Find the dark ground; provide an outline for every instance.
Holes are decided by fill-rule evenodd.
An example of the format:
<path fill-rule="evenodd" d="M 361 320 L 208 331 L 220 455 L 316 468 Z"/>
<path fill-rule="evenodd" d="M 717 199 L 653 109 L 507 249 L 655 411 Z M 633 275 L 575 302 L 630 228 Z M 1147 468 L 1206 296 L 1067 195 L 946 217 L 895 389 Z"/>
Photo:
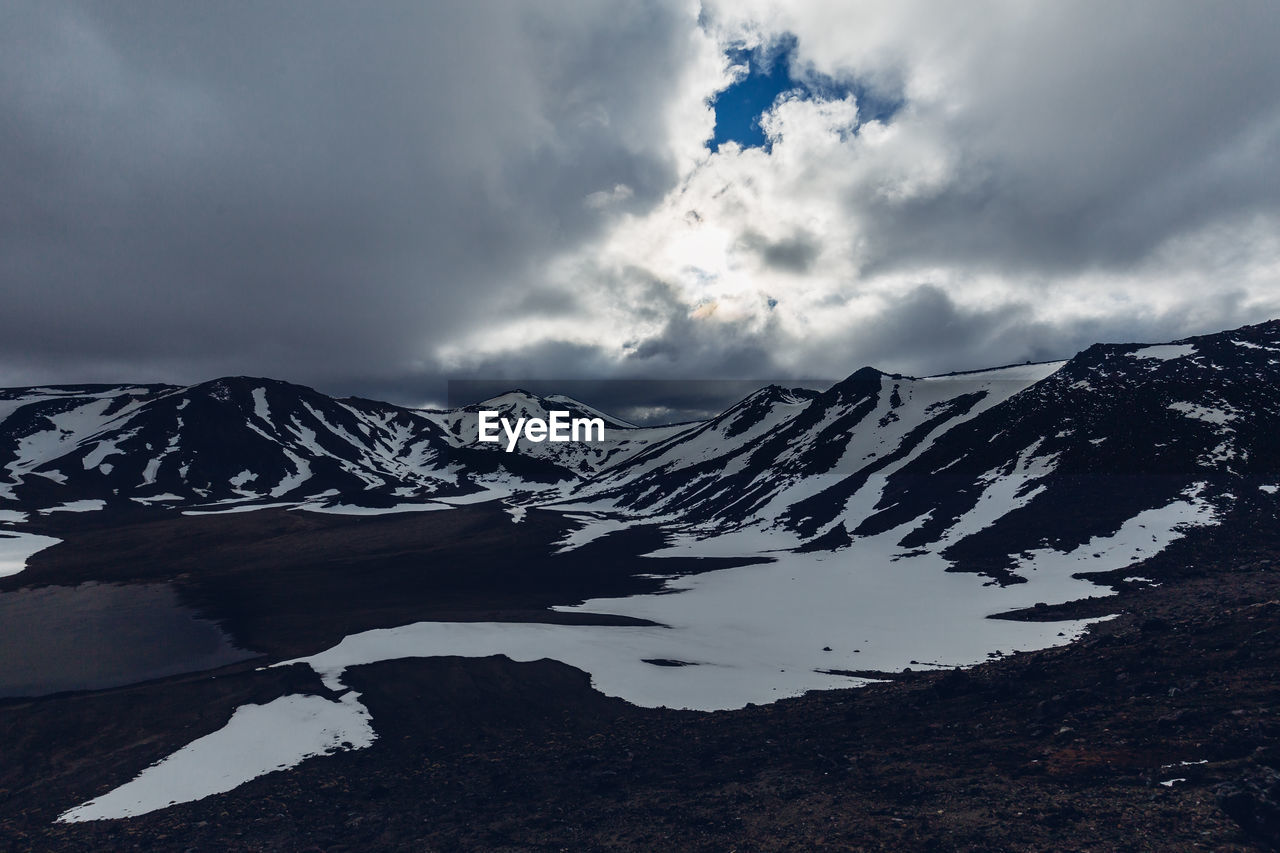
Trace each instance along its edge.
<path fill-rule="evenodd" d="M 278 509 L 194 517 L 155 511 L 126 516 L 101 513 L 39 517 L 27 530 L 66 539 L 31 558 L 24 572 L 0 579 L 0 592 L 27 586 L 84 582 L 172 582 L 184 601 L 216 619 L 241 645 L 280 660 L 309 655 L 331 646 L 350 633 L 426 620 L 641 624 L 630 618 L 554 612 L 550 605 L 579 603 L 587 598 L 624 596 L 658 591 L 663 580 L 636 575 L 682 574 L 761 562 L 749 559 L 650 558 L 633 556 L 662 546 L 664 536 L 655 528 L 638 527 L 591 543 L 566 554 L 552 554 L 554 542 L 576 526 L 558 513 L 534 510 L 518 525 L 494 502 L 441 511 L 374 516 L 343 516 Z"/>
<path fill-rule="evenodd" d="M 867 688 L 817 693 L 767 706 L 709 714 L 640 709 L 591 691 L 585 675 L 558 663 L 448 658 L 389 661 L 349 670 L 344 680 L 360 691 L 380 737 L 369 749 L 309 760 L 294 770 L 262 777 L 226 794 L 128 820 L 54 826 L 56 814 L 120 784 L 186 742 L 221 727 L 236 705 L 322 687 L 304 666 L 258 672 L 248 665 L 108 691 L 0 703 L 0 849 L 21 850 L 954 850 L 1265 850 L 1280 847 L 1280 566 L 1270 545 L 1225 558 L 1190 545 L 1171 548 L 1159 564 L 1128 572 L 1162 580 L 1159 588 L 1130 588 L 1104 605 L 1122 614 L 1070 647 L 1016 655 L 961 672 L 908 672 Z M 1097 601 L 1053 612 L 1057 618 L 1098 611 Z M 74 562 L 65 554 L 43 568 L 51 579 Z M 251 613 L 242 623 L 273 636 Z"/>

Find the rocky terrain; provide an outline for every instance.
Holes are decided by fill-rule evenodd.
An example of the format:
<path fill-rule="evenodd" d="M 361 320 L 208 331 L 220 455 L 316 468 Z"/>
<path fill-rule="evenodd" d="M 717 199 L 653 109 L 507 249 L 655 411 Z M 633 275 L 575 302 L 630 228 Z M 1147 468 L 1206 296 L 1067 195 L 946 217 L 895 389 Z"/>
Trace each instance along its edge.
<path fill-rule="evenodd" d="M 963 671 L 886 673 L 884 683 L 709 714 L 637 708 L 591 691 L 583 674 L 551 661 L 517 664 L 503 658 L 397 660 L 360 669 L 351 678 L 378 719 L 379 740 L 369 749 L 310 760 L 289 773 L 262 777 L 226 794 L 123 821 L 53 824 L 59 809 L 108 785 L 123 769 L 156 760 L 195 735 L 218 728 L 239 702 L 264 701 L 285 690 L 324 691 L 303 667 L 256 672 L 246 667 L 93 693 L 0 705 L 7 741 L 0 779 L 0 836 L 6 849 L 305 850 L 897 850 L 1269 850 L 1280 844 L 1280 683 L 1280 568 L 1275 551 L 1263 546 L 1226 559 L 1193 552 L 1170 554 L 1164 583 L 1114 599 L 1122 613 L 1069 647 L 1015 655 Z"/>

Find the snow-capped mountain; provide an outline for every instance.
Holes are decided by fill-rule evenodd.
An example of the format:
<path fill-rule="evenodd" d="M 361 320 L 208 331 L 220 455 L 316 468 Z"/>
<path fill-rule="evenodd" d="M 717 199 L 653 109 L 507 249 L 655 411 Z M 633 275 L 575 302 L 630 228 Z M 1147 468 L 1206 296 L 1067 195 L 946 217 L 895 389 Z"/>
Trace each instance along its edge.
<path fill-rule="evenodd" d="M 1274 482 L 1280 463 L 1280 321 L 1164 344 L 1098 344 L 1069 360 L 915 379 L 864 367 L 823 392 L 768 386 L 707 421 L 654 428 L 634 427 L 566 397 L 538 397 L 519 390 L 458 410 L 415 410 L 359 399 L 334 399 L 304 387 L 265 379 L 228 378 L 193 386 L 90 386 L 0 391 L 0 504 L 23 510 L 129 502 L 177 505 L 280 502 L 385 505 L 465 495 L 581 513 L 616 525 L 656 521 L 704 537 L 755 529 L 803 550 L 840 549 L 855 539 L 896 531 L 902 548 L 943 552 L 957 567 L 1012 580 L 1021 555 L 1048 546 L 1065 552 L 1116 530 L 1139 514 L 1191 496 L 1220 512 Z M 519 441 L 515 452 L 477 440 L 477 413 L 485 409 L 509 419 L 546 418 L 552 410 L 604 421 L 606 440 L 600 443 Z"/>
<path fill-rule="evenodd" d="M 710 421 L 660 443 L 578 488 L 575 497 L 608 502 L 613 507 L 723 526 L 775 521 L 806 501 L 835 487 L 855 491 L 875 476 L 895 469 L 953 426 L 1011 397 L 1061 366 L 1055 363 L 1007 368 L 959 376 L 916 379 L 864 368 L 822 393 L 772 386 L 762 389 Z M 795 528 L 812 533 L 813 518 L 797 518 Z"/>
<path fill-rule="evenodd" d="M 31 507 L 51 507 L 82 502 L 196 503 L 343 498 L 370 505 L 401 499 L 476 492 L 496 483 L 518 482 L 528 488 L 542 488 L 574 477 L 550 462 L 520 454 L 491 455 L 463 446 L 429 418 L 408 409 L 360 399 L 337 400 L 304 387 L 273 380 L 236 377 L 189 386 L 91 386 L 0 390 L 0 499 Z"/>
<path fill-rule="evenodd" d="M 1280 469 L 1280 324 L 1274 322 L 1162 345 L 1095 345 L 1068 361 L 922 378 L 889 375 L 866 367 L 821 394 L 807 395 L 766 388 L 712 420 L 651 447 L 576 488 L 571 500 L 679 522 L 703 535 L 723 535 L 727 529 L 753 528 L 789 534 L 796 548 L 837 549 L 854 539 L 898 530 L 902 549 L 930 548 L 945 554 L 957 567 L 1013 581 L 1020 554 L 1047 547 L 1065 552 L 1118 530 L 1128 519 L 1191 495 L 1222 513 L 1243 493 L 1254 499 Z"/>

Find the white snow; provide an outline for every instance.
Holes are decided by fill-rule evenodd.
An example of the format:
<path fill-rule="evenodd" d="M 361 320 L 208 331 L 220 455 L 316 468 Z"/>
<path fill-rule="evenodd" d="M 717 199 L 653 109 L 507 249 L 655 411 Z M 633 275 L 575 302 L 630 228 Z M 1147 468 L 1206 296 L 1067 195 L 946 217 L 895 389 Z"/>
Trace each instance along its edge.
<path fill-rule="evenodd" d="M 350 692 L 337 701 L 309 695 L 288 695 L 264 704 L 241 705 L 222 729 L 193 741 L 145 770 L 131 781 L 95 799 L 62 813 L 56 820 L 63 823 L 131 817 L 230 790 L 254 778 L 301 763 L 305 758 L 369 746 L 377 738 L 370 724 L 369 712 L 358 700 L 358 694 Z"/>
<path fill-rule="evenodd" d="M 1146 559 L 1162 551 L 1172 542 L 1182 537 L 1190 527 L 1215 525 L 1217 518 L 1213 506 L 1199 496 L 1206 484 L 1200 483 L 1192 486 L 1184 494 L 1185 499 L 1173 501 L 1165 506 L 1144 511 L 1126 521 L 1116 533 L 1105 537 L 1096 537 L 1066 553 L 1048 549 L 1033 550 L 1022 556 L 1015 571 L 1035 582 L 1037 575 L 1043 573 L 1056 579 L 1069 578 L 1073 573 L 1111 571 Z"/>
<path fill-rule="evenodd" d="M 1262 491 L 1268 494 L 1274 494 L 1278 491 L 1280 491 L 1280 486 L 1274 485 L 1260 485 L 1259 488 Z"/>
<path fill-rule="evenodd" d="M 463 495 L 441 496 L 436 499 L 440 502 L 455 506 L 459 506 L 487 502 L 509 494 L 509 492 L 502 490 L 487 490 L 479 492 L 471 493 Z"/>
<path fill-rule="evenodd" d="M 61 541 L 53 537 L 13 531 L 0 532 L 0 577 L 17 574 L 26 568 L 26 561 L 36 553 Z"/>
<path fill-rule="evenodd" d="M 565 626 L 540 624 L 427 622 L 351 635 L 333 648 L 304 660 L 336 688 L 346 667 L 392 658 L 443 655 L 480 656 L 500 654 L 523 661 L 551 658 L 588 672 L 596 689 L 639 705 L 713 710 L 775 700 L 811 690 L 856 685 L 862 680 L 822 671 L 859 668 L 898 670 L 918 659 L 936 667 L 980 663 L 993 650 L 1040 648 L 1069 641 L 1083 629 L 1087 622 L 1033 623 L 985 619 L 990 612 L 1033 604 L 1041 593 L 1012 587 L 995 591 L 976 576 L 940 573 L 940 559 L 893 566 L 813 555 L 788 555 L 777 562 L 668 581 L 668 594 L 589 602 L 563 611 L 626 615 L 660 622 L 654 627 Z M 687 661 L 691 666 L 667 667 L 645 663 L 648 658 Z M 893 543 L 875 543 L 883 559 Z M 1081 593 L 1097 588 L 1077 580 Z"/>
<path fill-rule="evenodd" d="M 1129 353 L 1133 358 L 1148 359 L 1155 359 L 1165 361 L 1181 358 L 1196 354 L 1197 350 L 1193 344 L 1168 344 L 1149 346 Z"/>
<path fill-rule="evenodd" d="M 105 501 L 101 499 L 82 499 L 69 502 L 56 506 L 40 510 L 41 514 L 47 514 L 53 512 L 82 512 L 97 511 L 105 508 Z"/>
<path fill-rule="evenodd" d="M 1226 406 L 1219 408 L 1211 408 L 1188 402 L 1174 402 L 1167 405 L 1170 410 L 1178 411 L 1189 418 L 1198 420 L 1217 425 L 1224 425 L 1239 417 L 1238 412 Z"/>
<path fill-rule="evenodd" d="M 254 404 L 254 414 L 268 426 L 272 425 L 270 410 L 266 396 L 265 388 L 259 387 L 252 390 L 252 397 Z"/>
<path fill-rule="evenodd" d="M 165 502 L 179 502 L 185 500 L 182 496 L 171 493 L 163 493 L 161 494 L 144 497 L 133 497 L 131 500 L 138 503 L 146 505 Z"/>
<path fill-rule="evenodd" d="M 439 501 L 399 503 L 388 507 L 372 507 L 341 503 L 326 503 L 323 498 L 336 496 L 336 490 L 329 490 L 301 503 L 293 501 L 262 503 L 247 503 L 236 499 L 208 505 L 208 509 L 184 510 L 183 515 L 205 515 L 243 513 L 266 509 L 282 508 L 328 514 L 362 516 L 371 516 L 398 513 L 434 511 L 452 509 L 450 505 Z"/>
<path fill-rule="evenodd" d="M 119 455 L 123 452 L 117 447 L 118 443 L 136 434 L 132 431 L 120 434 L 114 440 L 97 442 L 89 452 L 83 457 L 83 468 L 87 471 L 100 466 L 105 459 L 115 455 Z"/>
<path fill-rule="evenodd" d="M 28 517 L 26 513 L 15 510 L 4 509 L 0 509 L 0 522 L 11 523 L 19 523 L 25 521 Z"/>
<path fill-rule="evenodd" d="M 566 518 L 582 523 L 581 527 L 569 533 L 557 543 L 561 546 L 555 553 L 563 553 L 572 551 L 611 532 L 624 529 L 629 526 L 629 522 L 624 520 L 609 518 L 593 514 L 565 513 Z"/>
<path fill-rule="evenodd" d="M 1183 777 L 1179 777 L 1159 782 L 1160 785 L 1166 787 L 1172 787 L 1176 783 L 1183 783 L 1187 781 L 1187 778 Z"/>
<path fill-rule="evenodd" d="M 774 700 L 812 690 L 860 683 L 828 670 L 852 669 L 899 670 L 917 660 L 916 666 L 957 666 L 978 663 L 993 654 L 1062 644 L 1077 636 L 1091 620 L 1050 623 L 988 619 L 993 613 L 1107 593 L 1075 573 L 1123 568 L 1152 554 L 1183 534 L 1188 526 L 1215 523 L 1212 508 L 1191 489 L 1184 499 L 1137 515 L 1111 537 L 1098 537 L 1066 554 L 1046 549 L 1025 555 L 1017 570 L 1029 582 L 996 588 L 977 575 L 947 572 L 950 563 L 935 550 L 901 555 L 898 543 L 906 529 L 854 540 L 851 547 L 835 554 L 780 554 L 775 562 L 669 579 L 661 593 L 618 599 L 597 599 L 557 611 L 625 616 L 657 623 L 652 627 L 565 626 L 544 624 L 427 622 L 351 635 L 326 652 L 304 659 L 337 690 L 345 668 L 390 658 L 444 655 L 477 656 L 504 654 L 515 660 L 556 659 L 590 673 L 595 689 L 640 705 L 712 710 Z M 655 556 L 719 553 L 760 554 L 792 544 L 788 537 L 744 530 L 729 537 L 688 541 L 656 552 Z M 690 666 L 662 667 L 646 663 L 647 658 L 686 661 Z"/>
<path fill-rule="evenodd" d="M 616 627 L 547 624 L 426 622 L 351 635 L 331 649 L 303 659 L 338 690 L 345 668 L 391 658 L 444 655 L 477 656 L 504 654 L 515 660 L 555 659 L 588 672 L 597 691 L 641 705 L 712 710 L 774 700 L 812 690 L 860 683 L 829 671 L 844 669 L 899 670 L 907 666 L 962 666 L 980 662 L 990 655 L 1062 644 L 1077 636 L 1091 619 L 1051 623 L 988 619 L 994 613 L 1108 593 L 1076 573 L 1121 569 L 1153 554 L 1194 526 L 1216 522 L 1212 509 L 1193 488 L 1180 500 L 1135 516 L 1111 537 L 1098 537 L 1066 554 L 1046 549 L 1025 555 L 1017 570 L 1028 582 L 999 588 L 972 574 L 946 572 L 951 564 L 935 550 L 902 554 L 897 543 L 906 534 L 906 525 L 878 536 L 860 538 L 836 554 L 779 554 L 776 562 L 671 578 L 660 593 L 617 599 L 599 599 L 555 609 L 582 614 L 610 614 L 651 621 L 657 625 Z M 743 555 L 755 555 L 791 545 L 789 537 L 744 530 L 727 538 L 692 540 L 656 552 L 655 556 L 733 552 L 731 540 Z M 684 667 L 654 666 L 645 660 L 664 659 L 688 662 Z"/>
<path fill-rule="evenodd" d="M 1066 364 L 1066 360 L 1055 361 L 1002 367 L 961 373 L 941 374 L 922 378 L 931 381 L 976 381 L 980 382 L 995 381 L 1013 381 L 1030 385 L 1049 377 Z"/>
<path fill-rule="evenodd" d="M 1234 340 L 1230 342 L 1242 348 L 1257 350 L 1263 350 L 1276 352 L 1280 352 L 1280 347 L 1260 345 L 1245 341 Z"/>
<path fill-rule="evenodd" d="M 155 483 L 163 457 L 154 457 L 147 462 L 142 475 L 142 485 L 150 485 Z"/>
<path fill-rule="evenodd" d="M 270 497 L 280 497 L 298 487 L 312 476 L 309 464 L 301 457 L 286 448 L 280 448 L 295 466 L 295 472 L 284 476 L 280 481 L 270 492 Z"/>
<path fill-rule="evenodd" d="M 211 506 L 225 506 L 225 508 L 181 511 L 183 515 L 191 516 L 241 513 L 273 508 L 294 508 L 298 506 L 295 502 L 283 502 L 260 504 L 247 504 L 225 502 L 221 504 L 215 504 Z"/>
<path fill-rule="evenodd" d="M 973 507 L 954 522 L 940 542 L 941 547 L 949 546 L 992 525 L 1012 511 L 1027 504 L 1046 488 L 1042 485 L 1032 485 L 1052 473 L 1057 460 L 1057 454 L 1036 456 L 1043 439 L 1039 439 L 1023 450 L 1009 472 L 997 467 L 978 478 L 985 485 L 984 490 Z"/>
<path fill-rule="evenodd" d="M 412 512 L 421 512 L 453 509 L 449 505 L 437 502 L 419 503 L 401 503 L 386 507 L 369 507 L 343 503 L 329 504 L 316 502 L 297 505 L 295 509 L 319 513 L 331 514 L 368 516 Z"/>
<path fill-rule="evenodd" d="M 91 397 L 82 404 L 67 411 L 44 416 L 52 427 L 35 432 L 19 440 L 15 448 L 16 458 L 5 466 L 16 477 L 32 472 L 35 468 L 66 453 L 102 429 L 108 419 L 104 414 L 113 401 L 108 397 Z"/>

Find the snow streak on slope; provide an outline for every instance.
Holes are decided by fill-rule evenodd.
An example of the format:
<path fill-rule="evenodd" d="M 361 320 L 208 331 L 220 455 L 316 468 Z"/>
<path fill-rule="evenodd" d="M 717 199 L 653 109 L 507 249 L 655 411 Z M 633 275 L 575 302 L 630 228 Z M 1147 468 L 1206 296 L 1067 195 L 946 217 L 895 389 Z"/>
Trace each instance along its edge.
<path fill-rule="evenodd" d="M 232 789 L 261 775 L 295 766 L 307 758 L 344 750 L 368 747 L 376 739 L 367 712 L 353 691 L 336 701 L 309 695 L 289 695 L 264 704 L 241 705 L 223 728 L 192 742 L 143 771 L 136 779 L 104 795 L 65 812 L 56 820 L 66 823 L 140 815 L 181 802 L 189 802 Z"/>
<path fill-rule="evenodd" d="M 861 520 L 880 499 L 889 475 L 928 448 L 939 436 L 1049 376 L 1063 364 L 1057 362 L 922 379 L 889 375 L 866 367 L 822 394 L 771 387 L 754 394 L 716 418 L 660 442 L 575 489 L 570 506 L 614 509 L 622 513 L 696 524 L 721 533 L 726 527 L 783 525 L 809 539 L 845 517 Z"/>

